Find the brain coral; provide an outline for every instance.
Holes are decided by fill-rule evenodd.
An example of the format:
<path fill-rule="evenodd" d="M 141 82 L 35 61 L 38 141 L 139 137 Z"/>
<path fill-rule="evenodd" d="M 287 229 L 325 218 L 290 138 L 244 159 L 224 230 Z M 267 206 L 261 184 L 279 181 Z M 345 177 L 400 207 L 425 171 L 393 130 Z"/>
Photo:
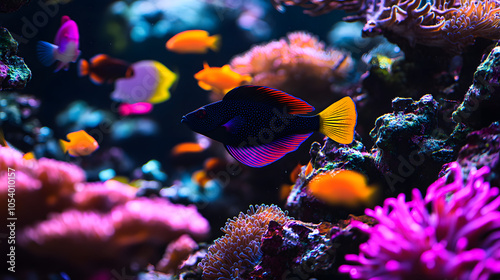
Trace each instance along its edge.
<path fill-rule="evenodd" d="M 260 247 L 262 235 L 266 232 L 269 221 L 275 221 L 282 224 L 291 219 L 278 207 L 273 205 L 271 206 L 262 205 L 254 207 L 250 206 L 247 214 L 241 213 L 236 217 L 227 221 L 225 227 L 221 229 L 226 235 L 216 240 L 213 245 L 209 247 L 208 252 L 204 259 L 200 262 L 199 267 L 203 269 L 203 280 L 216 279 L 220 280 L 225 279 L 242 279 L 242 275 L 252 270 L 255 265 L 260 261 L 262 254 Z"/>

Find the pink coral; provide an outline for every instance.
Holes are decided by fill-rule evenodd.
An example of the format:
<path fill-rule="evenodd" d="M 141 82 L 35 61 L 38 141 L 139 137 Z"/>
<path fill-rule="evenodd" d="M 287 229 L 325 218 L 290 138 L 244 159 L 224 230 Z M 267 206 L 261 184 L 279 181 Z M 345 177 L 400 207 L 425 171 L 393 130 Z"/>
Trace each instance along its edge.
<path fill-rule="evenodd" d="M 413 190 L 413 199 L 406 203 L 404 194 L 386 200 L 383 207 L 377 207 L 373 210 L 367 209 L 366 214 L 376 219 L 379 223 L 371 228 L 361 223 L 356 226 L 370 234 L 370 239 L 360 246 L 360 255 L 347 255 L 346 260 L 356 263 L 352 265 L 342 265 L 339 270 L 350 275 L 354 279 L 482 279 L 500 279 L 500 201 L 499 190 L 483 180 L 489 172 L 489 168 L 485 167 L 471 172 L 465 184 L 460 166 L 455 162 L 450 165 L 451 173 L 448 178 L 442 177 L 430 186 L 424 200 L 418 190 Z M 446 182 L 452 177 L 452 183 Z"/>
<path fill-rule="evenodd" d="M 15 183 L 16 215 L 19 219 L 17 225 L 21 227 L 37 220 L 44 219 L 49 212 L 61 211 L 71 205 L 71 197 L 74 192 L 76 183 L 82 182 L 85 178 L 83 170 L 77 166 L 69 163 L 43 158 L 39 160 L 24 160 L 22 154 L 8 147 L 0 147 L 0 178 L 7 177 L 8 168 L 14 169 Z M 0 187 L 0 200 L 7 201 L 8 191 L 8 186 L 3 184 Z M 0 214 L 0 218 L 7 218 Z M 8 214 L 3 211 L 3 215 Z"/>
<path fill-rule="evenodd" d="M 49 219 L 28 227 L 20 233 L 20 244 L 29 251 L 41 256 L 47 256 L 63 260 L 74 265 L 83 266 L 103 261 L 120 265 L 125 265 L 134 262 L 144 267 L 156 254 L 156 247 L 168 244 L 185 233 L 198 240 L 206 237 L 209 231 L 209 222 L 199 214 L 194 206 L 175 205 L 163 199 L 138 198 L 114 207 L 109 213 L 100 213 L 92 211 L 82 212 L 74 209 L 51 215 Z M 134 247 L 138 252 L 129 251 Z"/>
<path fill-rule="evenodd" d="M 155 269 L 156 271 L 163 272 L 169 274 L 173 274 L 177 272 L 184 261 L 188 259 L 189 255 L 198 247 L 195 241 L 188 235 L 184 234 L 176 240 L 169 244 L 163 257 L 156 266 Z"/>
<path fill-rule="evenodd" d="M 93 183 L 81 183 L 76 186 L 76 192 L 73 196 L 73 201 L 77 209 L 82 211 L 95 210 L 102 212 L 108 212 L 114 207 L 125 203 L 130 200 L 132 200 L 135 196 L 137 189 L 133 187 L 114 180 L 109 180 L 105 182 Z"/>

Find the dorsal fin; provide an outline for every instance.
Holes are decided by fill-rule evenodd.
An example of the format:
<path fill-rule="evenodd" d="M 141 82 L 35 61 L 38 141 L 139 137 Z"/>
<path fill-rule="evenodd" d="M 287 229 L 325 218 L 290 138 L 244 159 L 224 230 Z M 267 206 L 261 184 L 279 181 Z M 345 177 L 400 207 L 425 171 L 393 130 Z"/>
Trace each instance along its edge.
<path fill-rule="evenodd" d="M 235 88 L 230 91 L 224 96 L 223 100 L 246 100 L 265 103 L 277 107 L 285 106 L 288 110 L 288 114 L 305 114 L 313 111 L 314 107 L 310 105 L 306 102 L 289 94 L 279 90 L 263 86 L 246 85 Z"/>

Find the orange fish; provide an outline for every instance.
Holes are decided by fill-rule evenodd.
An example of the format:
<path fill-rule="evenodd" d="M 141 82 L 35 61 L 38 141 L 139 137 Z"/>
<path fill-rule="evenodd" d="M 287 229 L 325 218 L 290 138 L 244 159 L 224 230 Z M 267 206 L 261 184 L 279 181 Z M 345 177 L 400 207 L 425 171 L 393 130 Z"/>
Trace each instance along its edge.
<path fill-rule="evenodd" d="M 184 154 L 195 153 L 200 153 L 204 151 L 205 149 L 200 144 L 192 142 L 186 142 L 175 145 L 172 149 L 171 152 L 172 157 L 173 156 L 179 156 Z"/>
<path fill-rule="evenodd" d="M 0 146 L 1 146 L 12 149 L 18 151 L 18 150 L 10 145 L 9 144 L 6 140 L 2 129 L 0 129 Z M 30 152 L 26 153 L 25 153 L 22 158 L 25 160 L 37 159 L 33 151 Z"/>
<path fill-rule="evenodd" d="M 97 150 L 99 146 L 96 140 L 86 132 L 83 129 L 78 131 L 69 133 L 66 137 L 69 141 L 60 140 L 60 143 L 63 150 L 65 153 L 66 151 L 72 156 L 84 156 L 88 155 Z"/>
<path fill-rule="evenodd" d="M 253 80 L 250 75 L 242 75 L 238 73 L 233 71 L 228 64 L 221 67 L 210 67 L 205 61 L 204 65 L 204 69 L 195 74 L 194 78 L 198 80 L 198 84 L 202 89 L 207 90 L 212 90 L 220 92 L 226 93 L 232 89 L 241 85 L 245 82 L 249 83 Z"/>
<path fill-rule="evenodd" d="M 220 35 L 216 35 L 210 36 L 208 32 L 203 30 L 188 30 L 179 33 L 174 36 L 168 40 L 166 44 L 166 48 L 171 51 L 184 54 L 188 53 L 201 54 L 206 53 L 210 48 L 214 51 L 218 51 L 220 47 Z"/>
<path fill-rule="evenodd" d="M 133 70 L 130 66 L 131 64 L 125 61 L 118 59 L 110 57 L 104 54 L 99 54 L 90 59 L 90 62 L 84 59 L 80 59 L 78 68 L 79 76 L 84 76 L 89 75 L 91 81 L 97 84 L 109 83 L 113 82 L 119 78 L 128 77 L 126 78 L 133 76 Z"/>
<path fill-rule="evenodd" d="M 315 197 L 324 202 L 332 205 L 354 207 L 369 205 L 373 203 L 377 188 L 372 186 L 367 186 L 367 179 L 365 175 L 356 171 L 350 170 L 334 170 L 316 175 L 308 184 L 308 189 Z"/>

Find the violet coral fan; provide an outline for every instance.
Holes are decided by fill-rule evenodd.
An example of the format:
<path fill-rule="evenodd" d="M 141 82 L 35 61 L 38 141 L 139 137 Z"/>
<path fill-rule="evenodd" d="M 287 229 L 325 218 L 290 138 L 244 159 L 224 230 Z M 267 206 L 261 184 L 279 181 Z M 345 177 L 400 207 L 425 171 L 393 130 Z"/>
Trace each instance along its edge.
<path fill-rule="evenodd" d="M 319 14 L 335 10 L 343 10 L 356 13 L 356 15 L 346 17 L 345 21 L 364 21 L 363 35 L 372 36 L 384 34 L 394 34 L 408 40 L 411 45 L 418 44 L 429 46 L 441 47 L 455 53 L 459 53 L 468 45 L 474 44 L 475 38 L 480 37 L 493 40 L 500 40 L 500 3 L 495 0 L 480 1 L 476 0 L 435 0 L 431 2 L 423 0 L 378 0 L 374 1 L 364 0 L 356 0 L 300 1 L 273 0 L 275 6 L 281 6 L 282 3 L 288 5 L 299 5 L 305 7 L 312 14 Z"/>
<path fill-rule="evenodd" d="M 454 161 L 450 166 L 451 172 L 448 178 L 442 177 L 430 186 L 424 200 L 417 189 L 412 190 L 413 200 L 406 202 L 403 193 L 396 198 L 388 198 L 382 207 L 378 206 L 373 210 L 367 209 L 366 214 L 376 219 L 379 223 L 371 228 L 359 222 L 356 226 L 370 234 L 370 239 L 365 243 L 360 245 L 360 255 L 346 255 L 346 260 L 356 263 L 351 265 L 341 265 L 339 272 L 348 273 L 354 279 L 453 279 L 474 280 L 500 279 L 500 201 L 499 190 L 483 180 L 490 170 L 488 166 L 470 172 L 468 179 L 464 182 L 461 167 Z M 446 182 L 453 176 L 451 184 Z"/>
<path fill-rule="evenodd" d="M 282 224 L 291 219 L 280 208 L 274 205 L 269 206 L 263 205 L 253 207 L 252 205 L 246 214 L 241 213 L 236 217 L 227 221 L 224 228 L 220 229 L 226 234 L 224 236 L 216 240 L 213 245 L 209 247 L 208 251 L 204 259 L 200 262 L 199 267 L 203 269 L 203 280 L 216 279 L 220 280 L 227 279 L 242 279 L 242 275 L 251 271 L 256 264 L 260 261 L 262 254 L 260 247 L 262 237 L 266 231 L 270 221 L 275 221 Z"/>
<path fill-rule="evenodd" d="M 277 88 L 298 97 L 302 97 L 315 106 L 338 100 L 325 100 L 325 92 L 332 93 L 331 85 L 334 80 L 343 80 L 353 67 L 354 63 L 349 53 L 325 47 L 324 43 L 319 41 L 317 37 L 305 32 L 294 32 L 288 34 L 286 38 L 253 47 L 245 53 L 232 59 L 230 63 L 231 69 L 241 74 L 248 74 L 253 77 L 252 84 Z M 317 102 L 311 101 L 310 97 L 313 92 L 318 92 Z"/>

